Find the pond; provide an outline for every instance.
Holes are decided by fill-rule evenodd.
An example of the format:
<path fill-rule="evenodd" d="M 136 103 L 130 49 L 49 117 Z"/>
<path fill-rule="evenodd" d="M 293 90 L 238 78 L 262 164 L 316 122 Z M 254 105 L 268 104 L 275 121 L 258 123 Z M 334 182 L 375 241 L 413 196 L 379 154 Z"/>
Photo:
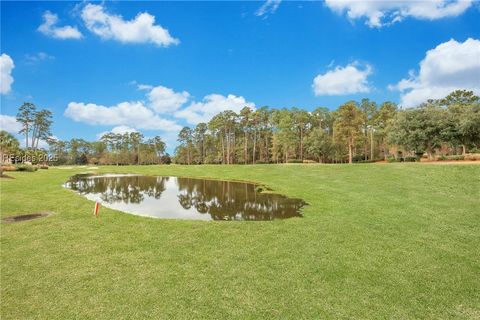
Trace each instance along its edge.
<path fill-rule="evenodd" d="M 301 216 L 301 209 L 305 204 L 304 200 L 289 198 L 278 194 L 258 192 L 256 184 L 240 182 L 214 180 L 191 178 L 132 175 L 75 175 L 64 185 L 91 200 L 96 201 L 107 207 L 132 214 L 157 218 L 179 219 L 214 220 L 257 220 L 261 221 L 288 218 Z"/>

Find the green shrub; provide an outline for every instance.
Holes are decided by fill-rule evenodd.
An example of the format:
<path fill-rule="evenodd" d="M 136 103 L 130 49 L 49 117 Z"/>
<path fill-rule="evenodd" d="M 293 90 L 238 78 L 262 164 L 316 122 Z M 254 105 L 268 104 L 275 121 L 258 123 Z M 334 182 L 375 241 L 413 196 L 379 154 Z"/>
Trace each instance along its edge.
<path fill-rule="evenodd" d="M 438 161 L 458 161 L 463 160 L 466 158 L 462 155 L 450 155 L 448 156 L 442 155 L 438 157 Z"/>
<path fill-rule="evenodd" d="M 414 162 L 418 161 L 418 158 L 415 156 L 405 156 L 407 157 L 403 157 L 403 161 L 406 162 Z"/>
<path fill-rule="evenodd" d="M 38 168 L 34 166 L 25 164 L 20 164 L 16 166 L 17 171 L 20 171 L 33 172 L 38 170 Z"/>
<path fill-rule="evenodd" d="M 303 160 L 303 163 L 308 164 L 313 164 L 318 163 L 316 161 L 312 160 Z"/>
<path fill-rule="evenodd" d="M 352 162 L 361 162 L 365 160 L 365 156 L 363 155 L 354 155 L 352 158 Z"/>
<path fill-rule="evenodd" d="M 464 156 L 462 155 L 450 155 L 452 156 L 447 156 L 447 159 L 450 160 L 458 161 L 460 160 L 464 160 Z"/>
<path fill-rule="evenodd" d="M 303 161 L 299 159 L 289 159 L 288 158 L 287 163 L 303 163 Z"/>
<path fill-rule="evenodd" d="M 424 156 L 424 152 L 416 152 L 415 154 L 418 160 L 419 160 Z"/>
<path fill-rule="evenodd" d="M 480 153 L 469 153 L 471 154 L 466 154 L 464 157 L 465 160 L 475 161 L 478 160 L 480 161 Z"/>
<path fill-rule="evenodd" d="M 265 190 L 263 186 L 258 185 L 258 186 L 255 187 L 255 191 L 258 193 L 260 193 L 264 191 Z"/>
<path fill-rule="evenodd" d="M 388 158 L 387 156 L 387 161 L 390 163 L 399 162 L 399 160 L 398 160 L 394 157 L 393 156 L 389 156 Z"/>

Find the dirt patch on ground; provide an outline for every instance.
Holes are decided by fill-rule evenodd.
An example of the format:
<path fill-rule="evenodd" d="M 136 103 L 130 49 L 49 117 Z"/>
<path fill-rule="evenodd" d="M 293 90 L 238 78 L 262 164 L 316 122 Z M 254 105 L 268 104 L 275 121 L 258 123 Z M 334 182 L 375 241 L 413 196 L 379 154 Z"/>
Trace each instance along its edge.
<path fill-rule="evenodd" d="M 52 212 L 37 212 L 35 213 L 25 214 L 12 216 L 6 217 L 1 220 L 1 223 L 6 224 L 17 222 L 26 221 L 40 218 L 49 216 L 53 214 Z"/>
<path fill-rule="evenodd" d="M 392 162 L 395 163 L 403 163 L 422 164 L 427 164 L 446 165 L 452 165 L 461 164 L 459 165 L 468 164 L 476 164 L 480 165 L 480 161 L 465 160 L 461 160 L 455 161 L 456 160 L 453 160 L 449 161 L 430 161 L 410 162 Z M 390 164 L 389 162 L 385 161 L 377 161 L 376 164 Z"/>
<path fill-rule="evenodd" d="M 4 174 L 1 174 L 0 177 L 0 179 L 13 179 L 15 178 Z"/>
<path fill-rule="evenodd" d="M 419 163 L 424 164 L 440 164 L 438 165 L 445 164 L 449 165 L 456 164 L 480 164 L 480 161 L 465 160 L 461 160 L 455 161 L 456 160 L 452 160 L 450 161 L 422 161 Z"/>

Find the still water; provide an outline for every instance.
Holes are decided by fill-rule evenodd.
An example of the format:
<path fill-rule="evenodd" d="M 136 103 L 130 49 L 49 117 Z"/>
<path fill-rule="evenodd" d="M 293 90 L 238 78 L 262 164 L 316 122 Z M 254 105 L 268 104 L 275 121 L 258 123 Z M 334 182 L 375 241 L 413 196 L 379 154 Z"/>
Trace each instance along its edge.
<path fill-rule="evenodd" d="M 94 176 L 76 175 L 64 185 L 91 200 L 97 201 L 106 207 L 137 215 L 159 218 L 209 220 L 257 220 L 261 221 L 301 216 L 300 210 L 305 204 L 304 200 L 288 198 L 282 195 L 258 192 L 255 184 L 239 182 L 212 180 L 192 178 L 164 177 L 133 175 L 98 175 Z"/>

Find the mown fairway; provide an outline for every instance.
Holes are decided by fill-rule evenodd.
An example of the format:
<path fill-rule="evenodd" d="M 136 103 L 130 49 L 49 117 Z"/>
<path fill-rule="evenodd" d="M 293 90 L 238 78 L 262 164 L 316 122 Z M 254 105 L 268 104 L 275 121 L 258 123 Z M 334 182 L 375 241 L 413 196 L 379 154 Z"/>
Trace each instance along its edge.
<path fill-rule="evenodd" d="M 379 318 L 480 319 L 480 165 L 425 165 L 413 164 L 206 166 L 182 166 L 100 167 L 99 172 L 143 173 L 153 175 L 194 176 L 248 180 L 264 183 L 276 191 L 306 200 L 310 205 L 304 211 L 304 217 L 270 222 L 214 222 L 163 220 L 139 217 L 103 208 L 97 220 L 92 215 L 93 203 L 61 186 L 68 177 L 86 168 L 64 169 L 53 168 L 32 173 L 14 172 L 8 174 L 16 178 L 1 180 L 1 217 L 44 210 L 56 212 L 54 216 L 31 221 L 1 225 L 1 319 L 37 318 L 42 319 L 88 318 L 92 319 L 173 318 L 285 318 L 296 319 L 355 318 L 366 319 Z"/>

